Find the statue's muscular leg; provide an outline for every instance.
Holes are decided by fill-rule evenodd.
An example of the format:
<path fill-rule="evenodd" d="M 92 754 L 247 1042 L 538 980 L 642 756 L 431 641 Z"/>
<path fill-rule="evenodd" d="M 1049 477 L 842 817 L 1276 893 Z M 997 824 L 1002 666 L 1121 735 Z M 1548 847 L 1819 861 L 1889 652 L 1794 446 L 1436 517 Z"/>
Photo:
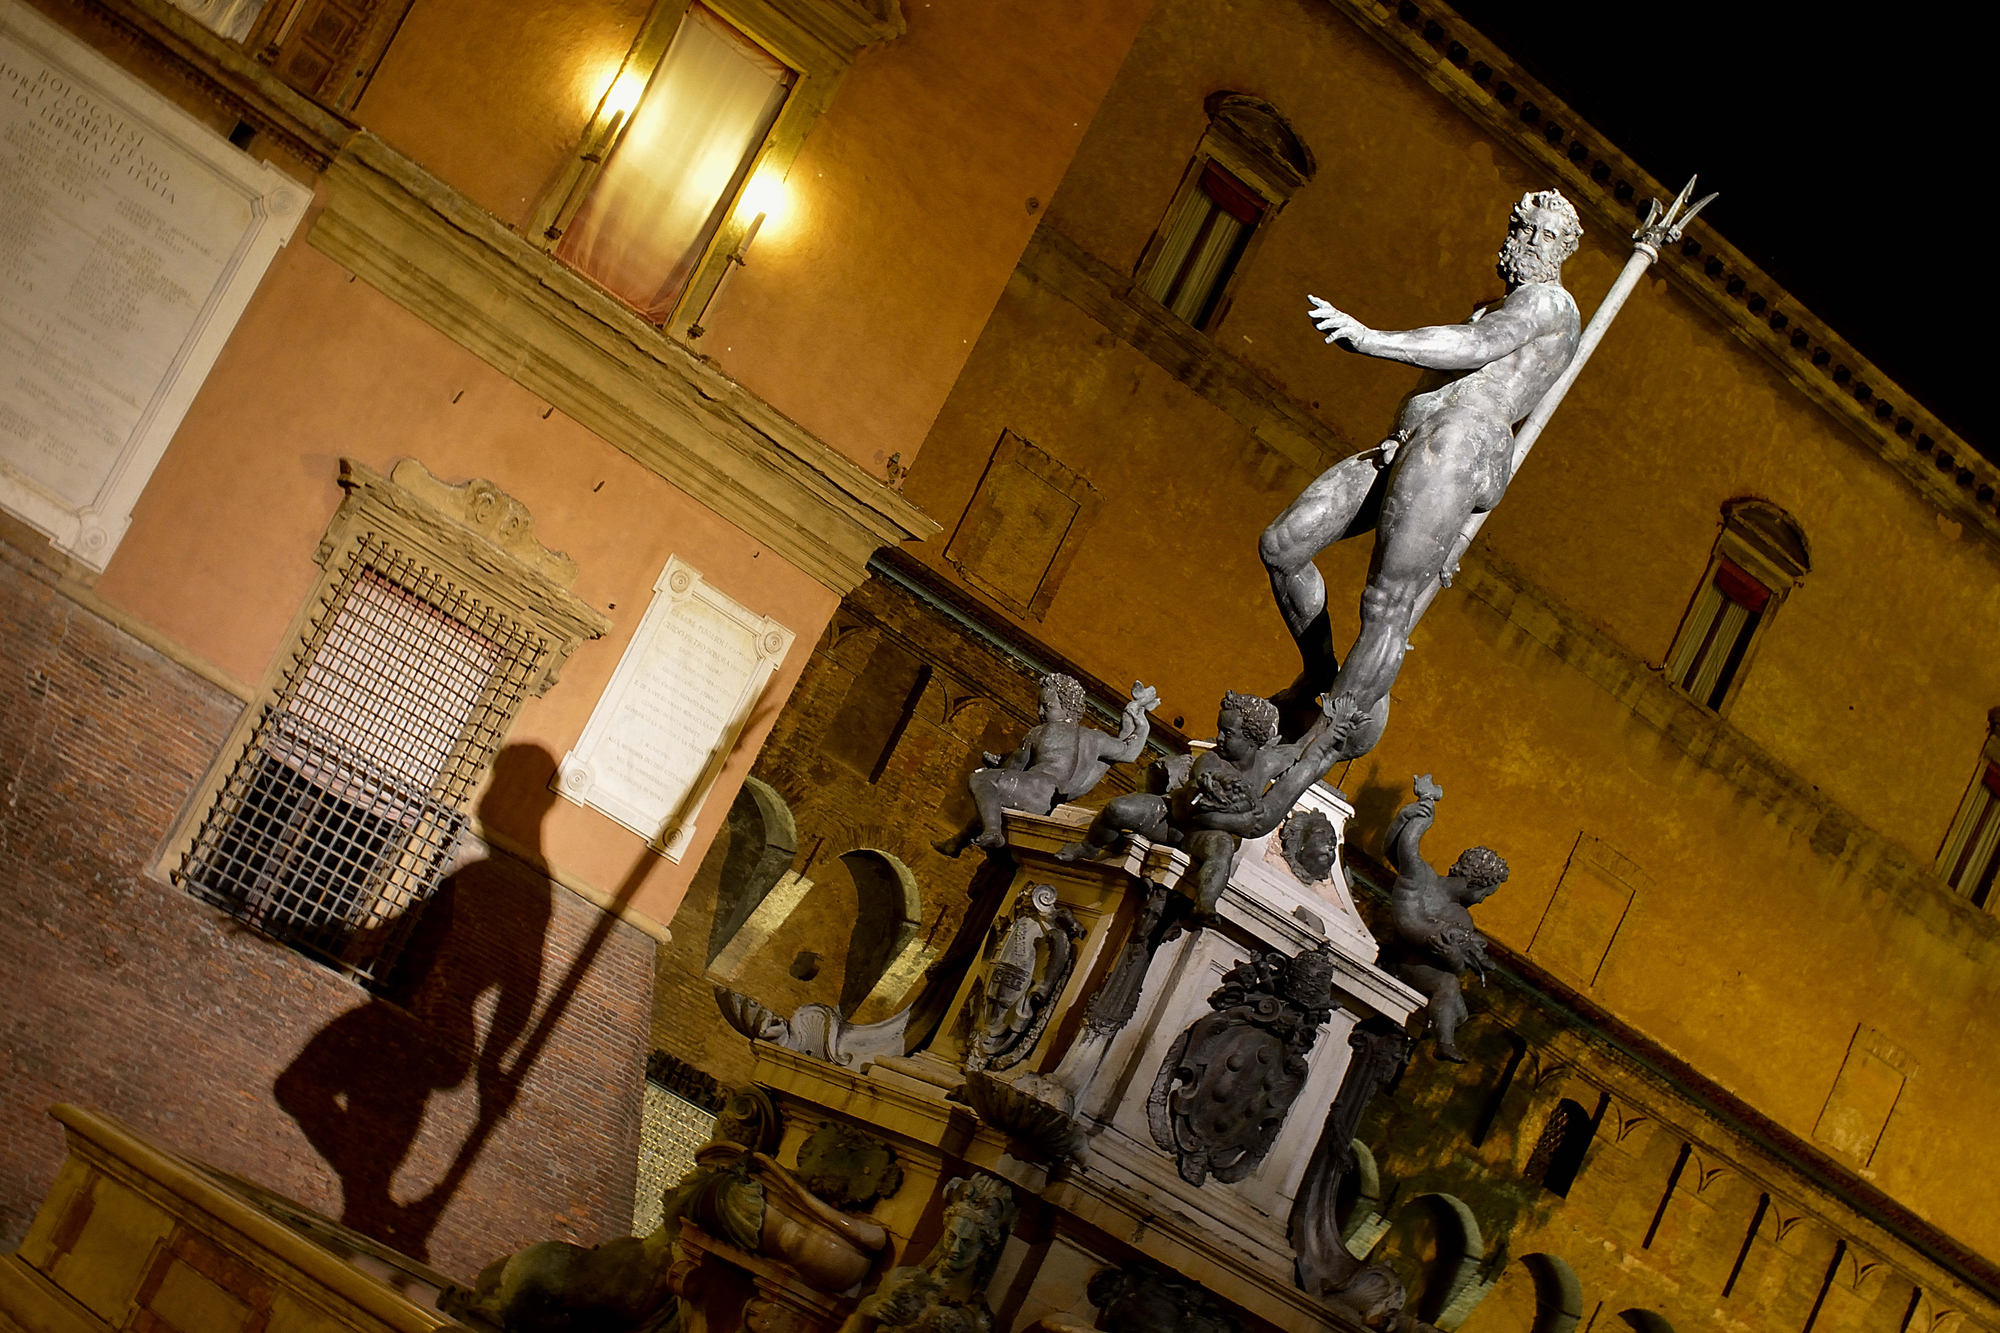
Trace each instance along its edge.
<path fill-rule="evenodd" d="M 1422 964 L 1405 963 L 1399 970 L 1403 980 L 1428 997 L 1428 1013 L 1436 1033 L 1436 1054 L 1441 1059 L 1462 1064 L 1465 1058 L 1456 1047 L 1455 1037 L 1457 1029 L 1469 1016 L 1463 999 L 1460 978 L 1452 972 Z"/>
<path fill-rule="evenodd" d="M 1513 438 L 1503 422 L 1463 409 L 1445 409 L 1425 421 L 1401 451 L 1383 504 L 1370 576 L 1361 600 L 1361 631 L 1329 695 L 1347 700 L 1363 719 L 1337 756 L 1348 760 L 1366 752 L 1380 732 L 1376 716 L 1400 670 L 1419 597 L 1439 575 L 1466 519 L 1497 504 L 1505 483 Z"/>
<path fill-rule="evenodd" d="M 1333 646 L 1323 579 L 1314 562 L 1316 554 L 1339 541 L 1374 528 L 1387 476 L 1379 448 L 1346 459 L 1321 474 L 1267 528 L 1259 541 L 1260 553 L 1268 571 L 1277 605 L 1301 652 L 1302 672 L 1292 686 L 1273 697 L 1286 715 L 1285 735 L 1296 735 L 1300 728 L 1292 724 L 1294 714 L 1307 719 L 1318 695 L 1330 687 L 1339 665 Z"/>
<path fill-rule="evenodd" d="M 968 783 L 974 798 L 982 831 L 971 843 L 987 850 L 996 850 L 1005 846 L 1003 809 L 1012 808 L 1046 816 L 1054 807 L 1058 796 L 1056 778 L 1043 773 L 1001 769 L 979 769 L 969 776 Z"/>
<path fill-rule="evenodd" d="M 1166 823 L 1168 804 L 1166 797 L 1147 793 L 1128 793 L 1113 799 L 1094 817 L 1083 839 L 1067 844 L 1056 852 L 1056 859 L 1067 862 L 1082 858 L 1096 858 L 1111 850 L 1129 833 L 1135 833 L 1154 841 L 1173 838 Z"/>

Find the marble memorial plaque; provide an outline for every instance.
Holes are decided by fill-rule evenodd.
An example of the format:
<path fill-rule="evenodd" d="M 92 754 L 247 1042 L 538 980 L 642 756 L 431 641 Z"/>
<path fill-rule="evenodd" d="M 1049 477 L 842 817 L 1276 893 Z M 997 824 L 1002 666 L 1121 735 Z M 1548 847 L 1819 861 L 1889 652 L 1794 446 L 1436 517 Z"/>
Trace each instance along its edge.
<path fill-rule="evenodd" d="M 675 555 L 655 583 L 653 599 L 575 748 L 565 757 L 555 787 L 565 798 L 594 808 L 651 841 L 669 859 L 678 863 L 692 837 L 703 801 L 771 677 L 793 642 L 794 631 L 752 612 L 705 584 L 699 572 Z"/>
<path fill-rule="evenodd" d="M 302 216 L 311 191 L 267 164 L 260 164 L 16 0 L 0 0 L 0 504 L 47 533 L 56 545 L 102 570 L 128 526 L 130 512 L 256 285 Z"/>

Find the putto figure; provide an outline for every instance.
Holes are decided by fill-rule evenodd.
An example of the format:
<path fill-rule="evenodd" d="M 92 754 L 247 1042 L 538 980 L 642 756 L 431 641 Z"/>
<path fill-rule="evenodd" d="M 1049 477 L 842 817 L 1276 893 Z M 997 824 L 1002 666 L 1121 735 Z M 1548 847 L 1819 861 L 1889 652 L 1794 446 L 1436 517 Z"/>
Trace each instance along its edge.
<path fill-rule="evenodd" d="M 1131 701 L 1124 707 L 1120 732 L 1116 738 L 1082 724 L 1087 699 L 1081 683 L 1066 675 L 1053 672 L 1042 679 L 1039 703 L 1040 724 L 1029 730 L 1014 753 L 1005 757 L 988 752 L 983 755 L 985 765 L 967 778 L 978 813 L 956 836 L 933 843 L 938 852 L 955 859 L 969 844 L 993 851 L 1005 846 L 1003 810 L 1010 808 L 1045 816 L 1060 803 L 1082 799 L 1104 778 L 1113 765 L 1138 759 L 1149 735 L 1148 711 L 1158 700 L 1158 692 L 1135 681 Z"/>
<path fill-rule="evenodd" d="M 1115 848 L 1129 833 L 1185 850 L 1193 862 L 1186 880 L 1195 887 L 1191 895 L 1203 910 L 1212 910 L 1228 880 L 1238 839 L 1232 832 L 1207 826 L 1206 814 L 1246 811 L 1274 780 L 1298 758 L 1297 748 L 1278 745 L 1278 710 L 1267 700 L 1229 690 L 1220 703 L 1215 746 L 1190 758 L 1169 758 L 1153 766 L 1153 791 L 1117 796 L 1096 815 L 1083 839 L 1055 853 L 1061 861 L 1100 856 Z"/>
<path fill-rule="evenodd" d="M 1216 746 L 1198 756 L 1164 760 L 1153 767 L 1153 791 L 1116 797 L 1094 818 L 1084 838 L 1057 851 L 1058 860 L 1100 856 L 1117 846 L 1124 835 L 1135 834 L 1185 850 L 1193 863 L 1180 884 L 1202 912 L 1212 912 L 1227 883 L 1240 840 L 1267 835 L 1279 827 L 1304 793 L 1329 768 L 1334 747 L 1351 720 L 1343 708 L 1333 708 L 1296 743 L 1279 743 L 1279 711 L 1270 700 L 1229 690 L 1221 701 Z"/>
<path fill-rule="evenodd" d="M 1489 897 L 1508 876 L 1508 867 L 1500 856 L 1482 845 L 1463 851 L 1447 875 L 1439 876 L 1420 856 L 1420 841 L 1431 826 L 1442 790 L 1427 773 L 1414 779 L 1415 801 L 1398 810 L 1385 837 L 1385 849 L 1398 876 L 1390 894 L 1395 931 L 1392 973 L 1428 997 L 1428 1014 L 1437 1034 L 1436 1055 L 1446 1061 L 1463 1062 L 1454 1035 L 1467 1016 L 1459 978 L 1468 969 L 1483 975 L 1494 966 L 1467 909 Z"/>
<path fill-rule="evenodd" d="M 1259 545 L 1279 607 L 1304 659 L 1301 676 L 1276 698 L 1285 714 L 1287 736 L 1302 733 L 1318 696 L 1341 730 L 1334 763 L 1371 750 L 1386 725 L 1389 697 L 1420 608 L 1434 584 L 1449 584 L 1457 539 L 1468 520 L 1497 506 L 1512 476 L 1515 423 L 1527 418 L 1564 371 L 1577 349 L 1582 326 L 1576 303 L 1561 285 L 1561 264 L 1577 251 L 1582 229 L 1574 208 L 1554 190 L 1530 193 L 1515 206 L 1497 266 L 1509 292 L 1501 303 L 1477 311 L 1467 323 L 1394 332 L 1376 330 L 1314 296 L 1309 316 L 1330 342 L 1357 353 L 1411 364 L 1433 371 L 1403 403 L 1390 439 L 1323 472 L 1266 530 Z M 1361 600 L 1361 630 L 1344 664 L 1334 656 L 1323 580 L 1312 559 L 1334 542 L 1375 530 L 1375 555 Z"/>

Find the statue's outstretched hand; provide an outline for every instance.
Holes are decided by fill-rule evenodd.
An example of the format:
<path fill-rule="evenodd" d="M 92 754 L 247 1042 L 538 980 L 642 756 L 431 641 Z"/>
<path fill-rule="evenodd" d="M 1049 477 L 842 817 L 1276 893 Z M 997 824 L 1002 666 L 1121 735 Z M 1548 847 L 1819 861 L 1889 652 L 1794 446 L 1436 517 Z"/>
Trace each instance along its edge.
<path fill-rule="evenodd" d="M 1135 680 L 1131 700 L 1126 709 L 1127 713 L 1142 714 L 1150 711 L 1157 702 L 1159 697 L 1157 689 L 1146 686 Z"/>
<path fill-rule="evenodd" d="M 1339 342 L 1349 350 L 1357 350 L 1357 340 L 1370 330 L 1357 319 L 1315 296 L 1309 296 L 1309 317 L 1317 329 L 1326 334 L 1325 342 L 1329 344 Z"/>

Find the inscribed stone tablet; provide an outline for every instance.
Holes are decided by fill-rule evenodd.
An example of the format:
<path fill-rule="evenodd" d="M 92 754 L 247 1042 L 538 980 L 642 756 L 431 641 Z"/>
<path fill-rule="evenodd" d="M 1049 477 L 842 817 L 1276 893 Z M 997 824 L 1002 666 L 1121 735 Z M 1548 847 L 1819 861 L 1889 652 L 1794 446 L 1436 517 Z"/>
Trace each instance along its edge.
<path fill-rule="evenodd" d="M 260 164 L 13 0 L 0 0 L 0 500 L 85 561 L 102 568 L 128 523 L 130 509 L 266 266 L 302 214 L 306 190 Z"/>
<path fill-rule="evenodd" d="M 575 748 L 564 760 L 556 789 L 569 799 L 599 810 L 655 843 L 677 863 L 694 831 L 700 807 L 763 690 L 794 639 L 793 632 L 769 618 L 758 616 L 705 584 L 699 573 L 676 555 L 656 582 L 653 599 Z"/>

